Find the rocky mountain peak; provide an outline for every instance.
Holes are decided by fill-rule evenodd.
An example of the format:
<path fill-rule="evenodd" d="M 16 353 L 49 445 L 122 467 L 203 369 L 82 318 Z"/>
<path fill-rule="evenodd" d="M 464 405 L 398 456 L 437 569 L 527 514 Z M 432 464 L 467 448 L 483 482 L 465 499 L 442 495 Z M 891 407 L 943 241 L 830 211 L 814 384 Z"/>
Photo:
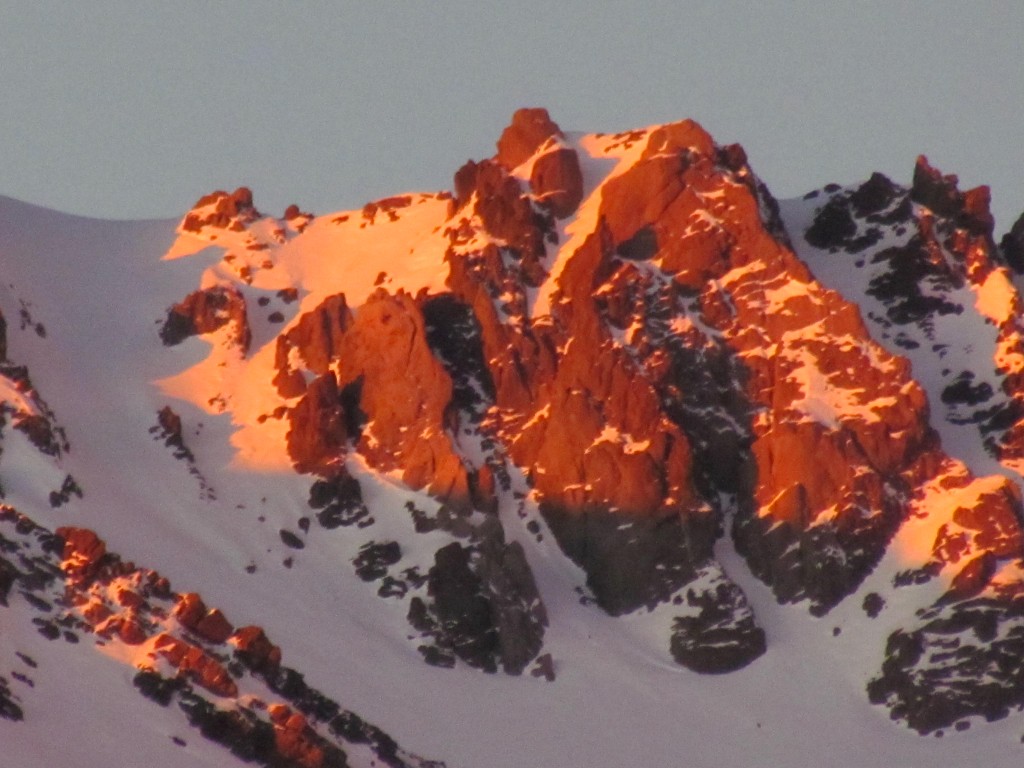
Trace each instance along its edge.
<path fill-rule="evenodd" d="M 896 722 L 927 734 L 1013 717 L 1024 704 L 1020 659 L 1024 634 L 1024 326 L 1018 274 L 1024 251 L 1019 221 L 996 248 L 987 187 L 967 190 L 919 156 L 907 184 L 876 173 L 851 186 L 829 185 L 796 200 L 776 201 L 740 144 L 720 144 L 694 120 L 608 134 L 564 133 L 544 109 L 517 110 L 491 157 L 469 161 L 454 173 L 452 192 L 399 194 L 319 217 L 292 206 L 279 219 L 259 211 L 248 188 L 206 195 L 172 228 L 109 231 L 109 246 L 82 259 L 126 298 L 98 312 L 92 294 L 51 286 L 56 249 L 3 257 L 0 451 L 0 728 L 34 727 L 41 698 L 69 666 L 110 699 L 139 692 L 174 739 L 169 759 L 219 762 L 195 746 L 205 736 L 223 758 L 291 766 L 431 766 L 355 712 L 376 712 L 403 745 L 447 758 L 477 738 L 503 738 L 509 716 L 542 735 L 557 700 L 583 712 L 600 700 L 610 722 L 643 715 L 674 745 L 680 720 L 712 733 L 726 707 L 729 733 L 762 724 L 813 744 L 833 744 L 826 728 L 802 727 L 840 700 L 883 707 Z M 869 717 L 829 722 L 845 739 L 904 744 Z M 548 753 L 559 741 L 540 737 L 504 763 L 594 764 Z M 778 691 L 785 708 L 743 694 L 745 684 Z M 69 228 L 66 249 L 87 247 L 72 218 L 45 225 Z M 606 751 L 615 740 L 591 733 Z"/>
<path fill-rule="evenodd" d="M 496 161 L 508 171 L 512 171 L 532 156 L 550 140 L 559 140 L 563 138 L 562 130 L 550 117 L 546 109 L 540 108 L 524 108 L 518 110 L 513 114 L 511 123 L 503 131 L 497 143 L 497 151 Z"/>
<path fill-rule="evenodd" d="M 958 177 L 954 175 L 944 175 L 929 164 L 926 157 L 921 154 L 916 161 L 911 189 L 911 199 L 915 202 L 931 209 L 936 215 L 957 220 L 955 221 L 973 234 L 986 236 L 991 238 L 994 226 L 994 220 L 989 209 L 991 198 L 988 186 L 981 186 L 961 193 L 958 188 Z"/>

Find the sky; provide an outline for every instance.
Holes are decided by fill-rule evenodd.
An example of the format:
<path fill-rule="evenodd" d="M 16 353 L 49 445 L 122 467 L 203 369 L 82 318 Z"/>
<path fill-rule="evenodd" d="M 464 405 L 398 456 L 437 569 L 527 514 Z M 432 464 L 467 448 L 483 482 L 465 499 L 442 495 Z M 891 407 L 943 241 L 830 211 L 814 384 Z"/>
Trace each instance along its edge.
<path fill-rule="evenodd" d="M 998 233 L 1008 228 L 1024 208 L 1024 2 L 715 2 L 591 0 L 587 2 L 388 0 L 374 2 L 95 0 L 76 2 L 0 0 L 0 194 L 75 214 L 117 219 L 178 217 L 209 190 L 250 186 L 259 209 L 279 215 L 290 202 L 316 214 L 362 206 L 366 201 L 407 191 L 450 189 L 452 174 L 466 159 L 488 157 L 515 108 L 544 105 L 565 131 L 612 131 L 690 118 L 702 123 L 720 143 L 742 143 L 755 170 L 778 198 L 796 196 L 829 182 L 853 183 L 878 170 L 905 184 L 920 153 L 946 173 L 958 173 L 963 188 L 986 183 L 992 188 Z"/>

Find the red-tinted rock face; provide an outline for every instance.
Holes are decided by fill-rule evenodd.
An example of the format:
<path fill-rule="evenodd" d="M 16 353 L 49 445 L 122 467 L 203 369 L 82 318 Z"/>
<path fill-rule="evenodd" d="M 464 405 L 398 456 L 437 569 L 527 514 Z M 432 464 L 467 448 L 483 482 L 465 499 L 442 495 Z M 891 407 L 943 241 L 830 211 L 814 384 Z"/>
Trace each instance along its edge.
<path fill-rule="evenodd" d="M 393 296 L 379 290 L 361 308 L 351 332 L 346 338 L 347 353 L 339 360 L 342 381 L 362 380 L 361 408 L 372 426 L 360 437 L 359 449 L 373 464 L 383 469 L 402 469 L 404 481 L 414 488 L 426 487 L 443 498 L 465 499 L 467 490 L 464 466 L 452 449 L 446 429 L 458 426 L 448 421 L 447 407 L 452 397 L 451 379 L 428 347 L 422 313 L 412 298 L 403 292 Z M 393 371 L 405 371 L 403 378 L 394 378 Z"/>
<path fill-rule="evenodd" d="M 458 197 L 460 203 L 466 203 L 471 195 L 475 195 L 474 214 L 478 216 L 489 236 L 503 241 L 514 250 L 529 285 L 536 286 L 542 282 L 545 273 L 539 262 L 545 255 L 544 239 L 550 225 L 536 212 L 533 201 L 522 191 L 518 180 L 508 174 L 504 167 L 493 161 L 485 160 L 478 163 L 468 163 L 456 176 L 456 187 L 464 186 Z M 453 229 L 452 238 L 456 241 L 458 231 Z"/>
<path fill-rule="evenodd" d="M 306 768 L 318 768 L 324 764 L 324 750 L 317 744 L 318 739 L 302 714 L 293 712 L 289 707 L 282 705 L 275 705 L 270 711 L 271 720 L 274 724 L 275 744 L 279 753 L 292 764 Z"/>
<path fill-rule="evenodd" d="M 281 660 L 281 652 L 279 648 L 271 643 L 261 628 L 257 626 L 240 627 L 229 639 L 231 643 L 236 646 L 238 656 L 251 668 L 259 670 L 273 670 L 279 667 Z"/>
<path fill-rule="evenodd" d="M 987 188 L 959 192 L 956 176 L 943 174 L 919 157 L 911 189 L 902 187 L 877 174 L 857 189 L 827 188 L 804 199 L 820 199 L 806 233 L 793 233 L 819 252 L 806 251 L 813 268 L 820 263 L 836 285 L 859 299 L 862 289 L 871 331 L 892 348 L 908 351 L 930 392 L 931 420 L 944 426 L 944 448 L 971 456 L 970 444 L 1000 461 L 1013 479 L 1020 468 L 1022 407 L 1019 364 L 1022 350 L 1021 302 L 992 240 Z M 1020 494 L 1014 480 L 998 476 L 974 479 L 964 466 L 946 457 L 936 441 L 900 474 L 911 516 L 906 529 L 925 523 L 916 543 L 904 538 L 893 547 L 909 564 L 893 578 L 898 589 L 934 582 L 940 596 L 929 606 L 920 607 L 889 637 L 882 667 L 867 689 L 872 702 L 887 705 L 892 716 L 923 732 L 966 724 L 965 717 L 1001 718 L 1018 703 L 1021 677 L 1015 666 L 1003 662 L 1019 653 L 1024 591 L 1019 559 L 1022 545 Z M 908 446 L 880 436 L 874 454 L 884 447 L 898 458 Z M 976 350 L 983 349 L 990 362 L 979 364 Z M 965 323 L 973 328 L 968 339 L 961 335 Z M 876 599 L 873 611 L 885 608 Z"/>
<path fill-rule="evenodd" d="M 182 640 L 163 633 L 155 640 L 154 649 L 183 673 L 202 687 L 218 696 L 225 697 L 234 697 L 238 695 L 237 685 L 225 668 L 215 659 L 200 648 Z"/>
<path fill-rule="evenodd" d="M 232 337 L 243 353 L 247 353 L 251 339 L 244 296 L 234 286 L 218 286 L 194 292 L 170 309 L 160 334 L 164 344 L 171 346 L 180 343 L 191 336 L 213 332 L 227 325 L 232 325 Z"/>
<path fill-rule="evenodd" d="M 932 442 L 923 393 L 910 381 L 908 365 L 872 344 L 855 308 L 819 286 L 776 231 L 775 206 L 747 167 L 741 149 L 719 149 L 699 126 L 688 121 L 651 132 L 641 160 L 603 186 L 600 217 L 607 229 L 600 249 L 595 238 L 566 266 L 554 315 L 573 331 L 572 349 L 608 326 L 635 329 L 629 341 L 636 353 L 616 370 L 636 369 L 630 392 L 651 391 L 645 424 L 664 419 L 674 427 L 663 432 L 671 446 L 698 446 L 661 465 L 666 476 L 682 479 L 667 496 L 694 507 L 695 493 L 685 490 L 694 472 L 702 484 L 739 494 L 738 542 L 756 571 L 785 599 L 811 598 L 816 610 L 825 610 L 858 583 L 879 556 L 900 518 L 896 491 L 907 481 L 900 477 Z M 812 398 L 820 386 L 858 394 L 835 412 Z M 610 424 L 616 398 L 600 397 L 602 417 L 589 422 L 578 405 L 571 406 L 570 419 L 583 425 Z M 602 392 L 594 383 L 603 353 L 582 345 L 588 370 L 587 391 Z M 561 477 L 573 482 L 562 451 Z M 648 430 L 639 432 L 656 448 L 659 439 Z M 833 562 L 814 553 L 843 551 Z M 590 294 L 601 295 L 596 320 Z M 632 456 L 615 464 L 620 470 L 636 461 Z M 672 326 L 687 329 L 680 337 L 666 332 Z M 646 412 L 634 403 L 626 412 Z M 572 362 L 562 359 L 558 375 Z M 649 477 L 637 485 L 657 486 Z"/>
<path fill-rule="evenodd" d="M 527 318 L 528 289 L 537 282 L 527 262 L 505 258 L 498 248 L 467 252 L 453 235 L 449 283 L 456 296 L 473 310 L 479 324 L 484 357 L 496 395 L 490 425 L 505 440 L 512 461 L 526 469 L 559 542 L 587 571 L 599 602 L 615 614 L 660 601 L 694 574 L 694 562 L 709 556 L 716 521 L 691 486 L 689 441 L 676 424 L 663 413 L 658 392 L 641 366 L 615 341 L 594 295 L 615 269 L 614 233 L 600 228 L 568 261 L 558 283 L 550 321 Z M 491 214 L 477 205 L 480 222 L 490 233 Z"/>
<path fill-rule="evenodd" d="M 563 135 L 557 124 L 553 122 L 545 109 L 539 108 L 524 108 L 516 111 L 509 126 L 505 128 L 497 144 L 498 153 L 496 159 L 506 170 L 512 170 L 524 162 L 532 155 L 550 138 L 559 138 Z"/>
<path fill-rule="evenodd" d="M 126 666 L 118 675 L 130 679 L 140 695 L 164 706 L 169 716 L 181 718 L 175 728 L 188 729 L 237 755 L 258 755 L 267 764 L 320 768 L 346 766 L 346 750 L 352 745 L 381 763 L 407 768 L 424 762 L 407 756 L 388 735 L 310 686 L 301 673 L 281 665 L 281 652 L 258 626 L 247 626 L 233 632 L 227 619 L 217 608 L 207 609 L 198 593 L 175 594 L 164 577 L 119 559 L 92 530 L 66 527 L 56 536 L 5 504 L 0 507 L 0 575 L 10 574 L 19 587 L 20 610 L 5 613 L 5 621 L 29 621 L 47 641 L 62 644 L 65 660 L 102 652 L 110 664 L 121 658 Z M 21 720 L 25 713 L 4 683 L 0 680 L 0 719 Z M 34 670 L 38 666 L 25 645 L 17 657 Z M 149 706 L 134 697 L 130 686 L 126 688 L 124 706 Z M 302 711 L 331 726 L 317 731 Z M 78 567 L 86 563 L 96 566 L 86 573 Z"/>
<path fill-rule="evenodd" d="M 341 349 L 341 343 L 345 333 L 353 322 L 352 313 L 343 294 L 337 294 L 328 298 L 314 310 L 301 316 L 298 322 L 292 329 L 277 338 L 276 363 L 278 370 L 291 372 L 288 362 L 288 355 L 292 349 L 296 349 L 308 370 L 318 375 L 326 374 L 331 360 L 337 357 Z"/>
<path fill-rule="evenodd" d="M 529 609 L 532 580 L 519 577 L 510 588 L 494 563 L 526 565 L 503 540 L 500 511 L 522 472 L 532 492 L 519 511 L 536 501 L 561 549 L 583 568 L 597 604 L 614 615 L 671 601 L 681 606 L 668 646 L 679 663 L 710 673 L 736 669 L 762 654 L 767 644 L 742 591 L 714 560 L 714 544 L 726 527 L 753 571 L 784 601 L 806 601 L 815 614 L 824 614 L 862 582 L 917 503 L 916 490 L 937 480 L 948 462 L 929 423 L 929 405 L 906 360 L 873 341 L 855 304 L 823 286 L 795 252 L 776 203 L 752 171 L 740 145 L 720 146 L 693 121 L 574 142 L 541 110 L 520 110 L 502 135 L 495 157 L 466 163 L 454 176 L 454 198 L 430 235 L 447 237 L 447 290 L 431 295 L 389 289 L 383 271 L 372 296 L 333 295 L 295 321 L 276 341 L 276 390 L 288 403 L 288 448 L 297 469 L 321 475 L 310 501 L 324 527 L 372 525 L 373 518 L 344 462 L 354 450 L 370 466 L 446 502 L 435 518 L 413 507 L 416 530 L 443 530 L 468 539 L 438 549 L 426 592 L 410 603 L 409 620 L 420 633 L 427 661 L 517 672 L 540 650 L 541 618 Z M 908 236 L 871 260 L 893 268 L 866 287 L 895 327 L 957 313 L 943 292 L 981 286 L 1000 269 L 992 251 L 988 190 L 958 191 L 955 177 L 944 176 L 920 159 L 909 191 L 878 173 L 856 189 L 828 194 L 801 238 L 820 250 L 863 252 L 882 241 L 881 229 L 898 221 Z M 1015 496 L 1001 490 L 963 510 L 937 536 L 928 568 L 951 581 L 947 606 L 984 596 L 1000 564 L 1021 546 Z M 414 198 L 401 196 L 370 203 L 355 215 L 362 230 L 403 219 Z M 1008 424 L 1024 423 L 1019 405 L 986 414 L 1005 457 L 1024 441 Z M 361 550 L 356 573 L 397 594 L 408 587 L 387 571 L 397 560 L 375 559 Z M 987 384 L 967 377 L 952 384 L 942 397 L 982 407 Z M 1015 322 L 1006 319 L 999 338 L 1008 360 L 1024 350 Z M 243 200 L 225 212 L 238 221 L 250 204 Z M 184 307 L 182 317 L 203 317 L 202 308 Z M 1006 393 L 1024 380 L 1007 374 Z M 613 168 L 606 180 L 582 175 Z M 218 210 L 219 197 L 200 209 Z"/>
<path fill-rule="evenodd" d="M 702 158 L 705 168 L 713 162 L 714 145 L 710 136 L 692 120 L 656 129 L 647 139 L 647 146 L 642 160 L 607 184 L 602 199 L 601 212 L 607 225 L 615 248 L 627 258 L 647 258 L 667 244 L 665 234 L 686 219 L 701 204 L 697 196 L 703 186 L 693 184 L 698 174 L 691 174 L 690 179 L 685 179 L 684 174 L 691 163 Z M 714 179 L 707 179 L 703 189 L 708 192 L 716 185 Z M 688 250 L 683 246 L 674 246 L 676 252 Z"/>
<path fill-rule="evenodd" d="M 105 543 L 93 532 L 87 529 L 72 527 L 62 527 L 55 530 L 56 535 L 64 540 L 63 553 L 63 567 L 65 571 L 71 578 L 79 580 L 88 580 L 96 573 L 106 552 Z"/>
<path fill-rule="evenodd" d="M 186 593 L 179 596 L 174 608 L 174 615 L 182 625 L 189 629 L 194 630 L 202 618 L 206 615 L 207 609 L 200 597 L 197 593 Z"/>
<path fill-rule="evenodd" d="M 217 609 L 208 610 L 199 595 L 195 593 L 186 593 L 179 596 L 174 608 L 174 615 L 183 626 L 197 634 L 204 639 L 212 643 L 223 643 L 231 636 L 233 629 L 222 613 Z"/>
<path fill-rule="evenodd" d="M 457 414 L 449 409 L 453 394 L 451 379 L 428 345 L 422 310 L 411 296 L 402 292 L 393 296 L 379 288 L 353 317 L 342 297 L 332 297 L 302 319 L 278 347 L 278 363 L 287 366 L 287 353 L 280 350 L 295 348 L 309 371 L 326 370 L 330 363 L 336 363 L 338 374 L 328 371 L 315 380 L 290 415 L 289 452 L 300 471 L 325 473 L 342 459 L 348 439 L 356 442 L 357 449 L 373 465 L 385 471 L 401 469 L 404 482 L 415 488 L 428 488 L 431 492 L 456 504 L 469 504 L 469 486 L 466 467 L 452 448 L 447 431 L 458 428 Z M 277 381 L 295 374 L 287 368 L 280 368 Z M 352 428 L 361 422 L 367 425 L 360 435 Z"/>
<path fill-rule="evenodd" d="M 326 527 L 366 523 L 367 513 L 359 498 L 353 505 L 346 487 L 354 482 L 343 470 L 346 453 L 355 450 L 372 466 L 383 471 L 400 471 L 406 485 L 427 490 L 445 502 L 446 521 L 433 524 L 473 535 L 471 578 L 456 581 L 451 599 L 485 607 L 475 616 L 484 623 L 464 632 L 446 624 L 445 602 L 422 602 L 413 625 L 431 641 L 421 647 L 431 663 L 455 663 L 456 656 L 471 665 L 519 674 L 540 649 L 544 626 L 543 609 L 524 558 L 502 540 L 493 472 L 487 465 L 471 470 L 452 443 L 462 426 L 477 425 L 488 389 L 481 354 L 472 349 L 476 331 L 464 306 L 449 299 L 414 299 L 403 291 L 393 295 L 380 288 L 353 313 L 348 310 L 343 297 L 333 297 L 300 319 L 278 346 L 279 386 L 284 377 L 325 369 L 290 411 L 289 451 L 297 469 L 328 477 L 310 504 L 322 509 L 317 518 Z M 458 516 L 474 508 L 487 513 L 489 526 L 478 530 Z M 461 645 L 464 634 L 489 638 L 472 654 Z M 518 568 L 491 567 L 494 562 L 521 564 Z M 304 370 L 290 369 L 298 361 Z"/>
<path fill-rule="evenodd" d="M 917 159 L 914 171 L 911 192 L 912 200 L 928 207 L 938 215 L 947 216 L 955 215 L 957 211 L 959 194 L 957 189 L 958 179 L 955 175 L 943 175 L 939 170 L 932 167 L 925 156 L 921 155 Z"/>
<path fill-rule="evenodd" d="M 545 153 L 536 159 L 531 172 L 530 183 L 531 190 L 538 200 L 549 206 L 555 218 L 562 219 L 574 213 L 582 200 L 583 190 L 583 180 L 576 151 L 567 147 L 561 147 Z"/>
<path fill-rule="evenodd" d="M 290 429 L 287 435 L 287 448 L 297 471 L 330 475 L 343 459 L 349 436 L 346 427 L 346 414 L 342 405 L 335 374 L 329 371 L 318 377 L 310 384 L 301 400 L 289 411 Z"/>
<path fill-rule="evenodd" d="M 919 570 L 898 575 L 899 584 L 923 583 L 940 577 L 947 588 L 933 605 L 916 610 L 913 620 L 890 634 L 879 674 L 867 685 L 871 702 L 888 706 L 892 717 L 923 733 L 946 727 L 974 714 L 990 720 L 1002 718 L 1020 705 L 1024 672 L 1019 665 L 1007 662 L 1024 650 L 1021 628 L 1024 623 L 1024 580 L 1020 571 L 1021 533 L 1020 491 L 1006 478 L 971 479 L 967 473 L 951 471 L 948 459 L 936 484 L 960 497 L 961 503 L 937 530 L 929 561 Z M 976 673 L 979 669 L 988 670 L 982 677 Z"/>
<path fill-rule="evenodd" d="M 513 457 L 537 467 L 536 487 L 547 497 L 569 507 L 599 503 L 631 515 L 666 515 L 697 506 L 689 482 L 689 443 L 678 427 L 662 415 L 660 399 L 645 372 L 612 339 L 610 331 L 600 318 L 592 294 L 607 271 L 610 255 L 607 239 L 590 237 L 563 273 L 561 298 L 553 311 L 573 342 L 565 346 L 552 381 L 539 384 L 549 415 L 536 420 L 511 446 Z"/>
<path fill-rule="evenodd" d="M 234 231 L 242 231 L 246 224 L 259 218 L 261 214 L 255 209 L 251 190 L 245 187 L 240 187 L 230 194 L 219 190 L 200 198 L 193 207 L 193 211 L 186 216 L 182 224 L 183 231 L 198 232 L 205 227 L 228 228 Z"/>
<path fill-rule="evenodd" d="M 959 192 L 956 176 L 942 174 L 920 157 L 914 170 L 914 185 L 910 190 L 897 186 L 878 173 L 854 192 L 836 191 L 816 214 L 805 238 L 813 247 L 830 249 L 839 259 L 858 260 L 870 271 L 866 294 L 884 307 L 872 323 L 884 338 L 893 338 L 897 347 L 914 350 L 922 338 L 943 352 L 943 383 L 931 402 L 937 418 L 976 424 L 988 449 L 1001 461 L 1015 461 L 1024 454 L 1024 389 L 1017 361 L 1024 352 L 1024 324 L 1019 320 L 1023 310 L 1019 294 L 1012 289 L 1002 256 L 992 240 L 987 188 Z M 992 362 L 998 379 L 994 382 L 976 369 L 976 361 L 946 352 L 956 338 L 936 336 L 934 329 L 938 320 L 952 321 L 966 310 L 977 309 L 997 328 Z"/>

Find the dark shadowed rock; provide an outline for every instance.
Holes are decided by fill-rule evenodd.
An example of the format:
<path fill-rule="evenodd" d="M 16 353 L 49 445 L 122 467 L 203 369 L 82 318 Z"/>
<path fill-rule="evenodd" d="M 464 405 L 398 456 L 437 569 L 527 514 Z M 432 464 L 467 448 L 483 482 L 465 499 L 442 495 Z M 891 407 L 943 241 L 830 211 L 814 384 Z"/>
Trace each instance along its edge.
<path fill-rule="evenodd" d="M 856 225 L 844 201 L 840 199 L 833 199 L 828 202 L 815 216 L 811 225 L 806 231 L 804 235 L 808 243 L 817 248 L 829 248 L 838 247 L 855 234 L 857 229 Z"/>
<path fill-rule="evenodd" d="M 876 172 L 863 184 L 854 191 L 849 198 L 858 216 L 863 217 L 883 211 L 889 207 L 902 190 L 883 174 Z"/>
<path fill-rule="evenodd" d="M 937 169 L 931 166 L 925 156 L 921 155 L 917 158 L 910 195 L 913 201 L 929 208 L 938 216 L 950 218 L 973 234 L 991 237 L 994 220 L 989 210 L 990 194 L 988 187 L 980 187 L 961 193 L 958 188 L 958 177 L 954 175 L 944 175 Z"/>
<path fill-rule="evenodd" d="M 587 573 L 587 583 L 601 607 L 612 615 L 624 614 L 644 606 L 652 607 L 666 600 L 696 576 L 692 553 L 700 552 L 707 558 L 715 535 L 715 523 L 712 519 L 690 522 L 679 516 L 655 517 L 629 516 L 595 507 L 574 512 L 544 502 L 540 508 L 562 550 Z"/>
<path fill-rule="evenodd" d="M 452 666 L 457 658 L 470 665 L 493 673 L 500 667 L 508 674 L 519 675 L 541 650 L 547 617 L 524 553 L 517 543 L 505 544 L 496 522 L 479 530 L 479 544 L 467 546 L 454 542 L 436 551 L 434 564 L 427 575 L 428 600 L 416 597 L 411 601 L 408 618 L 410 624 L 432 642 L 419 647 L 426 661 L 437 666 Z"/>
<path fill-rule="evenodd" d="M 911 190 L 911 198 L 915 202 L 926 206 L 938 215 L 950 217 L 955 216 L 958 212 L 959 193 L 957 188 L 958 182 L 957 175 L 944 175 L 937 169 L 931 166 L 924 155 L 919 155 L 915 165 Z"/>
<path fill-rule="evenodd" d="M 435 562 L 428 574 L 428 591 L 433 603 L 433 613 L 436 618 L 439 635 L 458 657 L 470 665 L 491 672 L 497 671 L 496 659 L 498 648 L 497 632 L 491 620 L 490 604 L 484 594 L 481 580 L 470 567 L 470 551 L 456 541 L 435 552 Z"/>
<path fill-rule="evenodd" d="M 23 710 L 15 700 L 5 677 L 0 676 L 0 718 L 16 722 L 23 720 L 24 716 Z"/>
<path fill-rule="evenodd" d="M 1017 273 L 1024 272 L 1024 213 L 1014 223 L 1010 230 L 1003 237 L 1000 243 L 1001 252 L 1008 263 Z"/>
<path fill-rule="evenodd" d="M 402 556 L 400 544 L 394 541 L 387 542 L 369 542 L 361 547 L 359 552 L 353 562 L 357 576 L 364 581 L 372 581 L 383 578 L 388 572 L 389 567 L 399 562 Z"/>
<path fill-rule="evenodd" d="M 546 611 L 522 547 L 518 542 L 506 543 L 493 534 L 485 538 L 478 548 L 479 556 L 476 566 L 490 603 L 491 619 L 497 634 L 499 664 L 507 674 L 519 675 L 542 649 L 547 617 Z"/>
<path fill-rule="evenodd" d="M 1024 652 L 1024 602 L 1019 591 L 1004 596 L 986 595 L 952 603 L 941 603 L 922 613 L 922 622 L 918 627 L 898 630 L 889 637 L 881 673 L 868 683 L 867 692 L 872 703 L 887 705 L 892 719 L 904 721 L 913 729 L 925 733 L 949 727 L 962 718 L 980 716 L 990 721 L 1003 718 L 1024 704 L 1024 668 L 1018 662 Z"/>
<path fill-rule="evenodd" d="M 343 467 L 333 468 L 329 477 L 315 482 L 311 487 L 308 503 L 313 508 L 317 510 L 316 517 L 321 526 L 328 529 L 362 523 L 370 519 L 368 510 L 363 500 L 361 488 L 358 481 L 349 475 Z"/>
<path fill-rule="evenodd" d="M 744 594 L 734 583 L 724 580 L 716 580 L 710 584 L 691 587 L 687 591 L 687 602 L 697 613 L 675 619 L 670 642 L 670 651 L 678 663 L 696 672 L 716 674 L 731 672 L 747 665 L 766 651 L 766 637 L 764 631 L 757 626 Z"/>

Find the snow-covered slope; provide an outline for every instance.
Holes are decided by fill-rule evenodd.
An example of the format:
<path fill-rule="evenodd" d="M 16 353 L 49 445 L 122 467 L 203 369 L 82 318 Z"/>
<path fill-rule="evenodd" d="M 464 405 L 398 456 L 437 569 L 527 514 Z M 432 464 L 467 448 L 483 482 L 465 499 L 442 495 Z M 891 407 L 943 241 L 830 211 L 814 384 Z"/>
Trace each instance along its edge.
<path fill-rule="evenodd" d="M 521 110 L 500 139 L 496 156 L 458 170 L 452 193 L 402 195 L 339 214 L 264 216 L 246 190 L 205 196 L 181 221 L 111 222 L 81 219 L 0 198 L 0 308 L 7 323 L 0 375 L 4 415 L 0 466 L 0 742 L 4 760 L 18 766 L 235 765 L 241 758 L 286 765 L 588 766 L 1018 765 L 1022 758 L 1022 569 L 1019 296 L 976 197 L 921 165 L 911 188 L 877 180 L 777 205 L 736 146 L 720 147 L 692 121 L 613 135 L 563 134 L 542 110 Z"/>

